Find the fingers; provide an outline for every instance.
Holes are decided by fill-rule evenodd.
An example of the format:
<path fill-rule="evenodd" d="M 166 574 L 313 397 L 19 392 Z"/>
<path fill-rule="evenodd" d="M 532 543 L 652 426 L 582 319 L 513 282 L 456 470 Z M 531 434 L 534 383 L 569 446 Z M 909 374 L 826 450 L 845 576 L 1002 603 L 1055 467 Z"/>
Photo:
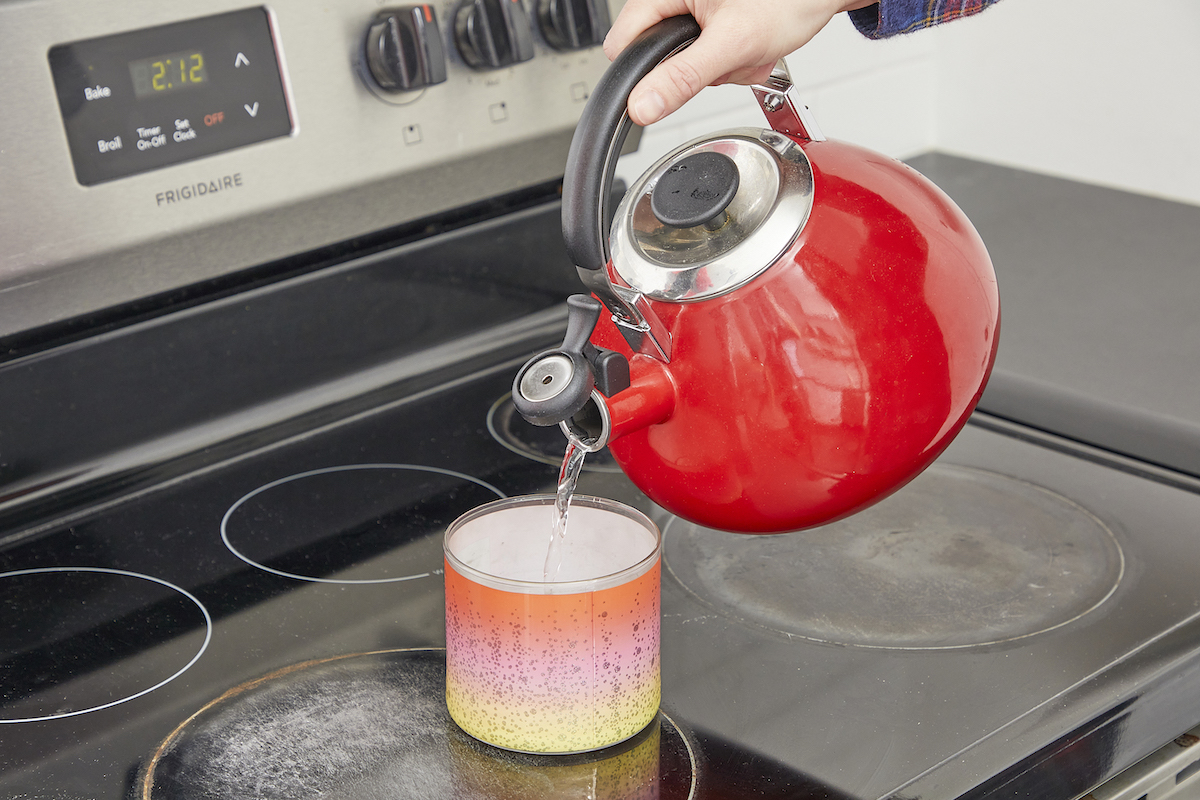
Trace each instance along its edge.
<path fill-rule="evenodd" d="M 634 87 L 629 100 L 629 114 L 635 123 L 648 125 L 675 111 L 706 86 L 727 82 L 750 84 L 764 82 L 777 60 L 808 42 L 843 7 L 861 5 L 871 0 L 627 0 L 605 41 L 604 51 L 612 60 L 644 30 L 665 18 L 691 12 L 703 31 L 694 44 L 656 67 Z"/>
<path fill-rule="evenodd" d="M 641 80 L 630 95 L 629 114 L 638 125 L 648 125 L 677 110 L 706 86 L 730 81 L 739 82 L 763 74 L 762 43 L 743 34 L 739 26 L 715 26 L 709 25 L 692 45 L 659 65 Z M 768 63 L 776 63 L 773 57 Z"/>
<path fill-rule="evenodd" d="M 640 33 L 663 19 L 691 12 L 686 0 L 648 0 L 648 2 L 627 3 L 614 21 L 603 43 L 603 50 L 610 61 L 626 48 Z"/>

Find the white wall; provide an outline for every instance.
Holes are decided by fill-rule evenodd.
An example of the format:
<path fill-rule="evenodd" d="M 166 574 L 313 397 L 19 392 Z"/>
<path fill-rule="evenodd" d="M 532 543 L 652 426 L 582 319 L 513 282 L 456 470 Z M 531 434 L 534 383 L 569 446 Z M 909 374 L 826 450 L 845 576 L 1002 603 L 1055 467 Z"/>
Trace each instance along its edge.
<path fill-rule="evenodd" d="M 942 150 L 1037 171 L 1200 204 L 1200 0 L 1005 0 L 977 17 L 977 24 L 951 24 L 934 31 L 941 77 L 938 83 L 937 146 Z"/>
<path fill-rule="evenodd" d="M 800 100 L 810 105 L 827 137 L 850 140 L 901 158 L 933 149 L 1063 177 L 1200 204 L 1200 0 L 1004 0 L 983 13 L 938 28 L 879 42 L 865 40 L 841 14 L 810 43 L 788 59 Z M 737 125 L 762 126 L 762 118 L 747 87 L 708 88 L 682 110 L 646 131 L 640 152 L 624 159 L 618 174 L 629 180 L 670 147 L 695 136 Z"/>

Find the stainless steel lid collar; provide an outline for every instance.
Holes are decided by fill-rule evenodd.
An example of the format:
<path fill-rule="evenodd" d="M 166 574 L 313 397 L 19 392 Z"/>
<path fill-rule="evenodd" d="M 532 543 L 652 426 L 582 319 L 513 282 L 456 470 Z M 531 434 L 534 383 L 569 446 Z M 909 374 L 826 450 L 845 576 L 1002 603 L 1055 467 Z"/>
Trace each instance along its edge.
<path fill-rule="evenodd" d="M 617 276 L 640 294 L 657 301 L 680 302 L 697 301 L 726 294 L 747 283 L 771 266 L 795 239 L 807 221 L 813 202 L 813 178 L 811 166 L 800 145 L 774 131 L 746 128 L 688 142 L 661 159 L 632 186 L 615 213 L 611 238 L 612 262 Z M 657 185 L 679 164 L 701 153 L 719 153 L 735 163 L 739 178 L 737 191 L 724 209 L 724 223 L 714 230 L 704 223 L 682 228 L 664 223 L 651 209 Z"/>

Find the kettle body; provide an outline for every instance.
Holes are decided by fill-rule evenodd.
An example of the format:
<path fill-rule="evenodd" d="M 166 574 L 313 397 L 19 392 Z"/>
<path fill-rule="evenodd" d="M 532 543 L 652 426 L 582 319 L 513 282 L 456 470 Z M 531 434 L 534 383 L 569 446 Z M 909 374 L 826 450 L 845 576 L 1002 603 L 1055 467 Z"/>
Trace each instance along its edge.
<path fill-rule="evenodd" d="M 671 362 L 633 352 L 610 317 L 601 319 L 592 341 L 628 356 L 634 387 L 662 372 L 675 388 L 671 412 L 664 421 L 640 427 L 607 442 L 611 453 L 631 480 L 656 503 L 687 519 L 716 529 L 760 533 L 796 530 L 835 521 L 884 498 L 916 476 L 942 452 L 965 423 L 983 391 L 998 345 L 999 303 L 996 282 L 985 247 L 966 217 L 938 188 L 906 165 L 844 142 L 801 142 L 813 168 L 813 204 L 804 228 L 778 259 L 751 281 L 720 297 L 690 303 L 648 302 L 670 333 Z"/>
<path fill-rule="evenodd" d="M 994 362 L 1000 333 L 997 283 L 985 246 L 964 213 L 938 188 L 906 164 L 848 143 L 824 140 L 765 87 L 755 87 L 773 129 L 731 131 L 696 140 L 665 156 L 631 187 L 597 246 L 596 184 L 574 197 L 564 186 L 564 233 L 585 283 L 612 313 L 602 315 L 594 302 L 590 320 L 574 323 L 561 354 L 531 359 L 513 386 L 519 412 L 538 425 L 558 421 L 571 436 L 608 447 L 626 475 L 651 499 L 673 513 L 707 527 L 749 533 L 789 532 L 829 523 L 876 503 L 914 478 L 948 446 L 976 406 Z M 566 386 L 549 367 L 555 358 L 575 378 L 572 391 L 556 395 L 557 412 L 546 415 L 539 399 Z M 612 135 L 601 168 L 609 170 L 618 135 Z M 668 40 L 699 32 L 684 23 Z M 645 65 L 623 80 L 630 89 Z M 580 386 L 580 367 L 595 374 Z"/>

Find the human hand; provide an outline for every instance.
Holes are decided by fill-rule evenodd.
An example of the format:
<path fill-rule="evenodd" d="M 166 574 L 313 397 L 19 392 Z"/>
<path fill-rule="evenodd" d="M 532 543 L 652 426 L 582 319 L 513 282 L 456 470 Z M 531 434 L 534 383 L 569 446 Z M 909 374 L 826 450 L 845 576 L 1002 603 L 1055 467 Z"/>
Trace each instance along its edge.
<path fill-rule="evenodd" d="M 611 61 L 645 29 L 666 18 L 691 13 L 703 31 L 695 43 L 656 67 L 632 90 L 628 103 L 630 117 L 637 125 L 648 125 L 675 111 L 706 86 L 725 83 L 752 84 L 765 82 L 778 59 L 802 47 L 840 11 L 870 6 L 877 0 L 628 0 L 605 39 L 604 51 Z"/>

